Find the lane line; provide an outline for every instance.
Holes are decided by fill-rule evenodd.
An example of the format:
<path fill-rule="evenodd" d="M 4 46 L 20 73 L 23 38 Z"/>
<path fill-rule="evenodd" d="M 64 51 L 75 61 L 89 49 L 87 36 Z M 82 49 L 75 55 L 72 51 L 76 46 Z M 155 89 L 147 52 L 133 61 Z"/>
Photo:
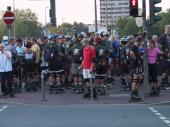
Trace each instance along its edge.
<path fill-rule="evenodd" d="M 0 113 L 1 112 L 5 109 L 0 109 Z"/>
<path fill-rule="evenodd" d="M 147 108 L 151 111 L 163 121 L 164 121 L 164 124 L 165 122 L 168 126 L 169 127 L 170 127 L 170 120 L 169 120 L 164 116 L 160 113 L 158 112 L 160 111 L 158 111 L 152 107 Z"/>
<path fill-rule="evenodd" d="M 9 107 L 5 105 L 5 106 L 0 107 L 0 112 L 4 111 L 7 107 L 8 108 Z"/>
<path fill-rule="evenodd" d="M 3 106 L 2 109 L 4 109 L 8 108 L 8 106 Z"/>
<path fill-rule="evenodd" d="M 159 113 L 155 113 L 156 115 L 161 116 L 161 114 Z"/>

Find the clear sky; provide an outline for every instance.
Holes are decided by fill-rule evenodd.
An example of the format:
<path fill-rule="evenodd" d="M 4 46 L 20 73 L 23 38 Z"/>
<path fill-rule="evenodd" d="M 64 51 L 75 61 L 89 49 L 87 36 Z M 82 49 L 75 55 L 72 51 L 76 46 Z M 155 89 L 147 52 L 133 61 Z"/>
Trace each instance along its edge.
<path fill-rule="evenodd" d="M 57 24 L 61 24 L 62 22 L 66 22 L 73 23 L 73 21 L 82 22 L 87 24 L 89 23 L 93 23 L 94 19 L 94 0 L 56 0 L 56 10 Z M 38 18 L 38 20 L 44 24 L 45 20 L 45 8 L 50 6 L 50 0 L 14 0 L 15 2 L 15 8 L 24 9 L 25 9 L 29 8 L 30 9 L 37 14 Z M 8 6 L 12 6 L 13 8 L 13 0 L 0 0 L 0 10 L 6 10 L 7 5 Z M 162 3 L 158 6 L 161 6 L 164 12 L 167 8 L 170 8 L 170 0 L 162 0 Z M 49 21 L 49 12 L 47 8 L 46 10 L 46 15 L 47 13 L 46 19 L 48 23 Z M 98 6 L 98 19 L 100 19 L 99 14 L 99 0 L 97 0 Z M 145 0 L 148 1 L 150 0 Z"/>

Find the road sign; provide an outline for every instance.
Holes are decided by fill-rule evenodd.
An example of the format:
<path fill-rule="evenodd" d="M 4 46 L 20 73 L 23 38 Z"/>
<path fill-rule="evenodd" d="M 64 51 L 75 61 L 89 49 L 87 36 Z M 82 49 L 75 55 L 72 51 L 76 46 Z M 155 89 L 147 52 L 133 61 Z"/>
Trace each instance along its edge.
<path fill-rule="evenodd" d="M 4 15 L 3 14 L 3 19 L 6 24 L 6 25 L 10 25 L 14 22 L 15 18 L 15 17 L 14 13 L 10 11 L 6 11 Z"/>

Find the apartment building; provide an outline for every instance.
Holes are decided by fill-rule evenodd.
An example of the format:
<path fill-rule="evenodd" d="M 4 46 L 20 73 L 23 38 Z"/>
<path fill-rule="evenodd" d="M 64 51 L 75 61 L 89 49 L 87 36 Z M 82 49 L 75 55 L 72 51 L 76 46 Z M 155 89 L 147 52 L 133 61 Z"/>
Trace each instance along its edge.
<path fill-rule="evenodd" d="M 122 17 L 126 17 L 129 16 L 129 0 L 100 0 L 100 19 L 101 25 L 107 27 L 107 26 L 115 24 L 115 22 L 118 18 Z"/>

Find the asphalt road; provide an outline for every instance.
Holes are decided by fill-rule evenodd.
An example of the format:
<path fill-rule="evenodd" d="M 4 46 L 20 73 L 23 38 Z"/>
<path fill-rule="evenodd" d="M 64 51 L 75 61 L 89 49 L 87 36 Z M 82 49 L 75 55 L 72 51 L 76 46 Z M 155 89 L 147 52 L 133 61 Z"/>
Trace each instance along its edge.
<path fill-rule="evenodd" d="M 0 104 L 0 127 L 170 127 L 170 105 L 139 105 L 135 104 L 125 105 L 83 105 L 53 106 L 31 105 L 16 105 L 4 104 Z"/>

